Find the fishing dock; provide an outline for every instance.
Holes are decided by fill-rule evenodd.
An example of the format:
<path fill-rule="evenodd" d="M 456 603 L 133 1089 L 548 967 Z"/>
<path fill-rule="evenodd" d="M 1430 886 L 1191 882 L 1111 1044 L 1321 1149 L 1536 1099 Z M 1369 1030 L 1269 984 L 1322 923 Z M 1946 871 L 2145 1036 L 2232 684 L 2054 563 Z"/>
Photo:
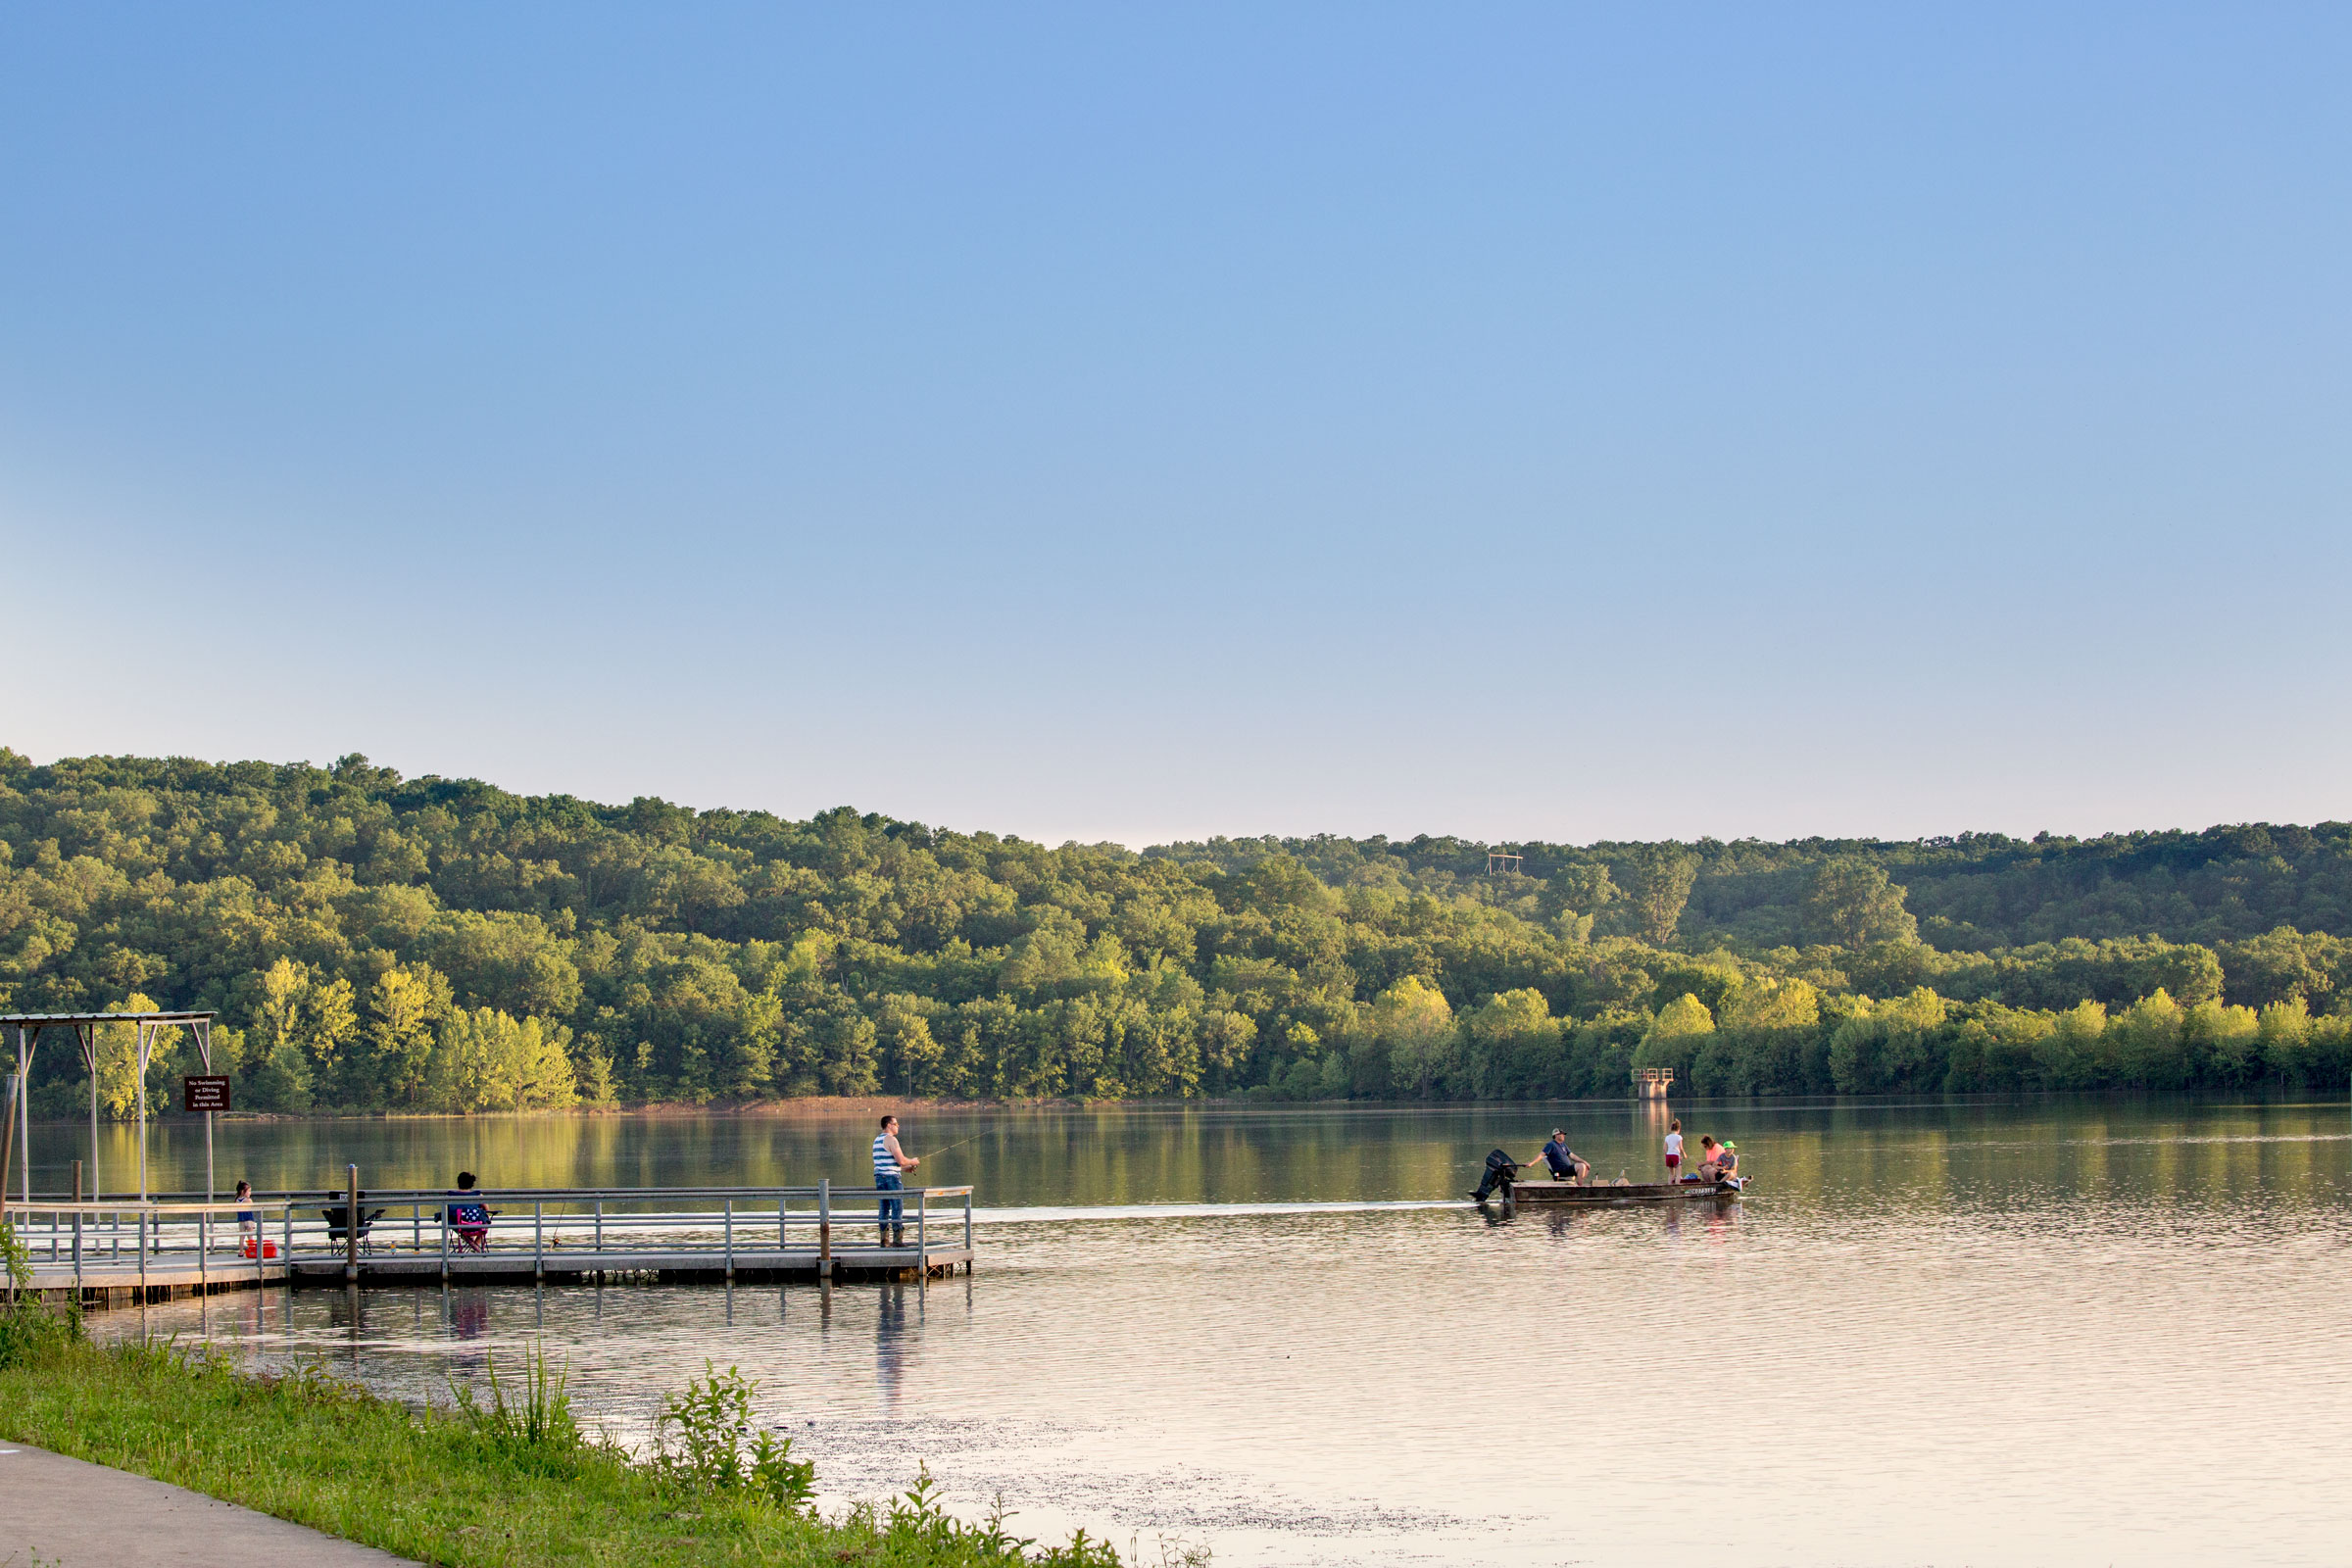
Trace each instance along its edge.
<path fill-rule="evenodd" d="M 9 1198 L 0 1206 L 29 1255 L 34 1292 L 94 1306 L 158 1301 L 279 1284 L 359 1288 L 441 1283 L 594 1285 L 616 1283 L 902 1281 L 920 1284 L 974 1266 L 971 1187 L 929 1187 L 885 1194 L 869 1188 L 808 1187 L 415 1190 L 361 1190 L 355 1168 L 342 1192 L 273 1192 L 227 1200 L 202 1195 L 160 1195 L 151 1199 Z M 882 1234 L 879 1205 L 892 1199 L 903 1203 L 903 1223 Z"/>

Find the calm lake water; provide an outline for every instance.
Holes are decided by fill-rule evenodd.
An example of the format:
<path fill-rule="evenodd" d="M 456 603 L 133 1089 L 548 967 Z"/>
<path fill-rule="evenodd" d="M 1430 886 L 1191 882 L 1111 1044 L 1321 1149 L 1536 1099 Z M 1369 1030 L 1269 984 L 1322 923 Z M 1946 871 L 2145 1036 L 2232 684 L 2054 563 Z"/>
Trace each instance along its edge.
<path fill-rule="evenodd" d="M 1622 1106 L 1044 1111 L 909 1116 L 907 1148 L 945 1150 L 923 1176 L 981 1189 L 980 1268 L 943 1287 L 503 1289 L 270 1293 L 100 1315 L 103 1332 L 202 1332 L 267 1361 L 318 1355 L 388 1392 L 422 1399 L 545 1337 L 597 1415 L 636 1436 L 662 1395 L 715 1361 L 760 1378 L 765 1417 L 791 1429 L 834 1501 L 901 1489 L 924 1461 L 956 1501 L 976 1508 L 1001 1493 L 1023 1533 L 1057 1538 L 1080 1524 L 1156 1558 L 1159 1540 L 1209 1545 L 1218 1564 L 1655 1564 L 1662 1558 L 1801 1564 L 2340 1563 L 2352 1554 L 2352 1114 L 2343 1103 L 2207 1106 L 2159 1101 L 1883 1105 L 1676 1105 L 1688 1130 L 1737 1138 L 1755 1187 L 1736 1205 L 1485 1218 L 1461 1200 L 1490 1146 L 1528 1155 L 1554 1122 L 1604 1175 L 1654 1171 L 1659 1114 Z M 442 1186 L 463 1165 L 494 1185 L 864 1182 L 867 1119 L 812 1116 L 243 1124 L 220 1129 L 220 1180 L 325 1187 L 354 1159 L 368 1187 Z M 180 1125 L 153 1134 L 157 1187 L 202 1185 L 202 1136 Z M 68 1123 L 35 1128 L 36 1185 L 55 1189 L 82 1135 Z M 102 1152 L 110 1171 L 129 1171 L 126 1133 Z"/>

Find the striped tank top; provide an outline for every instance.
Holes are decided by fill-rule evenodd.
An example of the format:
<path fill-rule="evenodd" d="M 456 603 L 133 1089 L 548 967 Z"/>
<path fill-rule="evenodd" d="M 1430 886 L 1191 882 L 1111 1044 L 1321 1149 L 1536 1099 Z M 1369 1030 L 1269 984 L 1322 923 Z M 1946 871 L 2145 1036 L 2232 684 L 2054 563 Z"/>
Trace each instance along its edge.
<path fill-rule="evenodd" d="M 891 1152 L 887 1134 L 877 1135 L 872 1144 L 873 1168 L 876 1176 L 896 1176 L 900 1174 L 900 1168 L 896 1158 Z"/>

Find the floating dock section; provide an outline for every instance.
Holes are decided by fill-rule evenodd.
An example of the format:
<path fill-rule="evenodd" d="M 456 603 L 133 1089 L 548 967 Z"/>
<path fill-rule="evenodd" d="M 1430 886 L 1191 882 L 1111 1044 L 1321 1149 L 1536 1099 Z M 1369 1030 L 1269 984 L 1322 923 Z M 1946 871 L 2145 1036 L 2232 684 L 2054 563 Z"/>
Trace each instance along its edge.
<path fill-rule="evenodd" d="M 4 1213 L 30 1254 L 34 1292 L 94 1306 L 164 1300 L 286 1283 L 355 1288 L 450 1282 L 546 1284 L 898 1281 L 920 1284 L 975 1265 L 970 1187 L 909 1188 L 896 1194 L 820 1184 L 807 1188 L 493 1189 L 442 1192 L 362 1190 L 353 1171 L 342 1192 L 257 1194 L 242 1200 L 173 1196 L 147 1200 L 10 1200 Z M 889 1201 L 902 1208 L 887 1226 L 881 1208 Z"/>

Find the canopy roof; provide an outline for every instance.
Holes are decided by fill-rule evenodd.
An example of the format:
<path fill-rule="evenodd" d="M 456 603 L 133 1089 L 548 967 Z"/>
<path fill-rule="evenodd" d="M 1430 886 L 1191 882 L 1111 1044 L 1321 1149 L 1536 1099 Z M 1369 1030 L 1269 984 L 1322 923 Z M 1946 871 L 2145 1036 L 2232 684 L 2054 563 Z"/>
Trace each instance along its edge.
<path fill-rule="evenodd" d="M 45 1013 L 0 1014 L 0 1027 L 40 1027 L 59 1025 L 123 1023 L 182 1023 L 209 1022 L 217 1015 L 213 1010 L 193 1011 L 132 1011 L 82 1013 Z"/>

